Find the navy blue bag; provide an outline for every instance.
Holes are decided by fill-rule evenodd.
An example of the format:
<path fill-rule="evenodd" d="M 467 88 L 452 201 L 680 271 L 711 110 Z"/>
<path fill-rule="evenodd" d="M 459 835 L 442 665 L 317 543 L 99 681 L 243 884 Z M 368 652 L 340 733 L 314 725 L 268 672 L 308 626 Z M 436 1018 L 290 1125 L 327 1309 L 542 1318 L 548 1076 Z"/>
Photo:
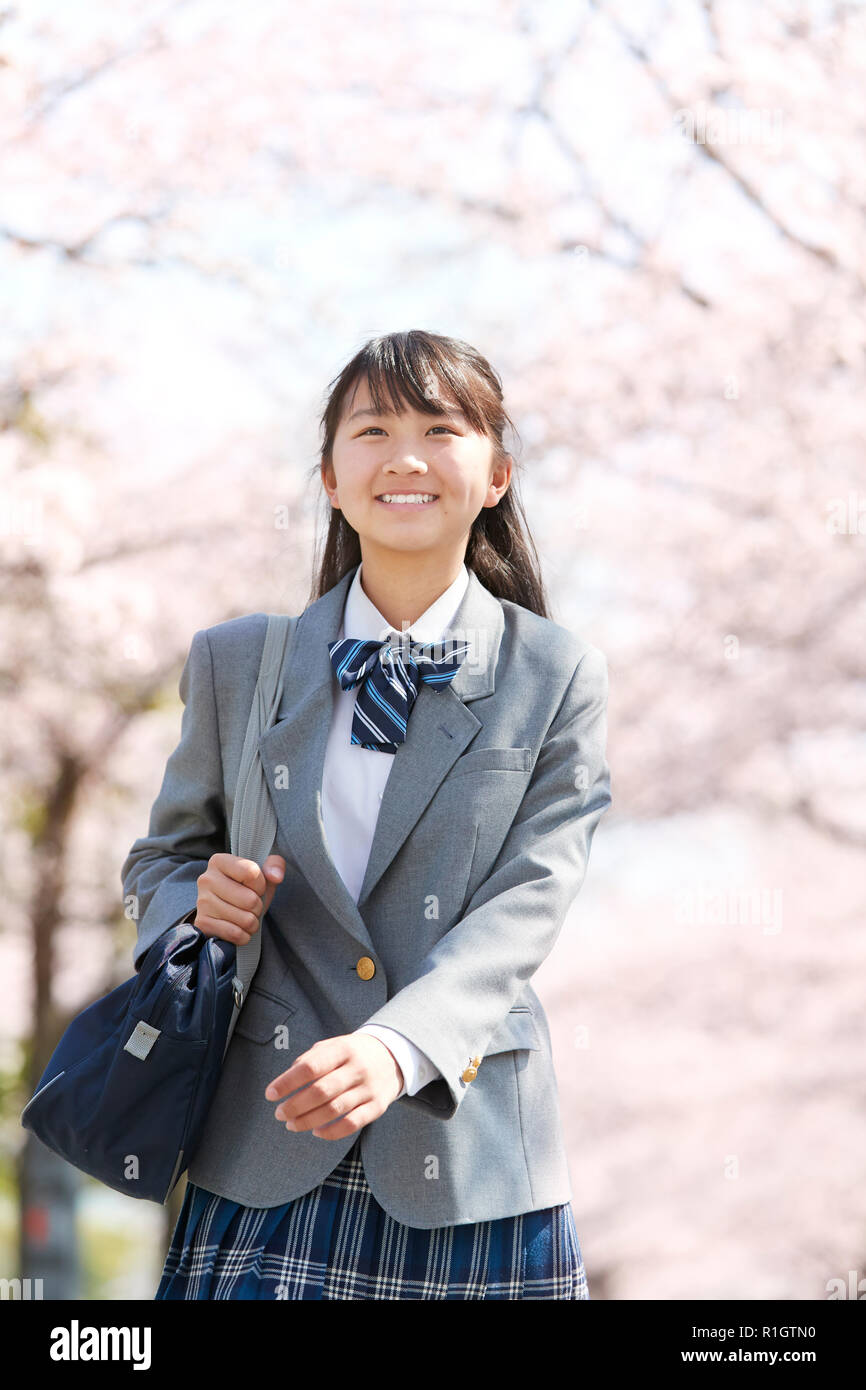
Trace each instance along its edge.
<path fill-rule="evenodd" d="M 259 961 L 266 917 L 245 947 L 205 934 L 184 920 L 163 932 L 143 956 L 136 975 L 84 1010 L 67 1027 L 21 1117 L 21 1124 L 72 1165 L 126 1195 L 165 1203 L 195 1153 L 235 1025 Z M 258 739 L 276 718 L 281 693 L 284 653 L 289 631 L 297 620 L 271 615 L 240 767 L 231 831 L 231 852 L 263 863 L 274 843 L 276 820 L 258 754 Z"/>
<path fill-rule="evenodd" d="M 164 1203 L 195 1150 L 221 1070 L 224 1046 L 235 1001 L 236 946 L 183 923 L 163 932 L 142 959 L 138 974 L 84 1010 L 66 1029 L 21 1120 L 41 1141 L 79 1169 L 125 1194 Z"/>

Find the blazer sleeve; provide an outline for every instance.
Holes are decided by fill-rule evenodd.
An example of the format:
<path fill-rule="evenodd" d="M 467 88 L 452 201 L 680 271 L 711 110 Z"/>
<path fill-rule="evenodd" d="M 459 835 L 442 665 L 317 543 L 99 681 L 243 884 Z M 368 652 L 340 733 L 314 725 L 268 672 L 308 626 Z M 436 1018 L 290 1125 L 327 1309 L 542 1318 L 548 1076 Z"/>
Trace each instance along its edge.
<path fill-rule="evenodd" d="M 425 1113 L 449 1120 L 456 1112 L 469 1086 L 461 1077 L 473 1058 L 482 1057 L 492 1037 L 525 986 L 552 949 L 585 876 L 594 830 L 611 801 L 609 768 L 606 759 L 608 675 L 606 659 L 600 649 L 590 646 L 580 658 L 540 749 L 528 787 L 491 872 L 470 901 L 464 917 L 443 936 L 421 962 L 417 976 L 366 1021 L 393 1027 L 421 1048 L 441 1074 L 413 1096 L 402 1096 L 402 1103 L 424 1107 Z"/>
<path fill-rule="evenodd" d="M 179 742 L 167 761 L 161 788 L 150 812 L 148 834 L 134 842 L 122 866 L 121 875 L 127 915 L 137 922 L 137 939 L 133 953 L 134 967 L 138 970 L 142 957 L 159 936 L 180 920 L 194 915 L 197 901 L 197 881 L 214 853 L 225 852 L 228 844 L 221 753 L 210 646 L 206 629 L 195 632 L 179 682 L 179 694 L 184 705 Z"/>

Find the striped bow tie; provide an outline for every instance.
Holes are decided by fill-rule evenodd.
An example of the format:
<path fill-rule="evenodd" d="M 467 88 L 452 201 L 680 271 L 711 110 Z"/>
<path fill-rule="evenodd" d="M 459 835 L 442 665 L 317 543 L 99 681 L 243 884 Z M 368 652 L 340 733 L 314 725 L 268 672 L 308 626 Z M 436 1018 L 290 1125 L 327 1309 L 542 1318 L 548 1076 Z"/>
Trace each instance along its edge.
<path fill-rule="evenodd" d="M 470 649 L 470 644 L 454 640 L 422 644 L 403 640 L 397 633 L 383 641 L 346 638 L 327 643 L 333 668 L 343 691 L 360 685 L 356 699 L 350 743 L 370 750 L 394 753 L 405 740 L 408 718 L 420 688 L 419 679 L 436 690 L 450 684 Z"/>

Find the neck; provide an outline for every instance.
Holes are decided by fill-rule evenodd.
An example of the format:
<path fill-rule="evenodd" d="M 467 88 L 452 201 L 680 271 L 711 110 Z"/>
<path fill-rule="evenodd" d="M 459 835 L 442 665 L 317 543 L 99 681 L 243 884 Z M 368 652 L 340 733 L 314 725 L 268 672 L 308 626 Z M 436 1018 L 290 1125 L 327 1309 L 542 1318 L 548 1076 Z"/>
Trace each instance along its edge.
<path fill-rule="evenodd" d="M 362 591 L 397 633 L 406 631 L 445 591 L 456 579 L 464 560 L 464 555 L 453 555 L 445 562 L 441 556 L 424 557 L 412 552 L 390 552 L 386 555 L 363 553 L 360 580 Z"/>

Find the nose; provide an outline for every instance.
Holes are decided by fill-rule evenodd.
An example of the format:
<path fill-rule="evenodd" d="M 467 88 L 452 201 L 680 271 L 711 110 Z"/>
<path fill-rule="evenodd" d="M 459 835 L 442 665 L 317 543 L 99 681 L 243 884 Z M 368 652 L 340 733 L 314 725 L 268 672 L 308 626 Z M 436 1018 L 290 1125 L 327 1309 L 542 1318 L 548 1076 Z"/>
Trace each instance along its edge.
<path fill-rule="evenodd" d="M 410 475 L 418 473 L 425 474 L 427 470 L 427 464 L 410 450 L 404 450 L 393 458 L 389 471 L 402 475 L 406 474 Z"/>

